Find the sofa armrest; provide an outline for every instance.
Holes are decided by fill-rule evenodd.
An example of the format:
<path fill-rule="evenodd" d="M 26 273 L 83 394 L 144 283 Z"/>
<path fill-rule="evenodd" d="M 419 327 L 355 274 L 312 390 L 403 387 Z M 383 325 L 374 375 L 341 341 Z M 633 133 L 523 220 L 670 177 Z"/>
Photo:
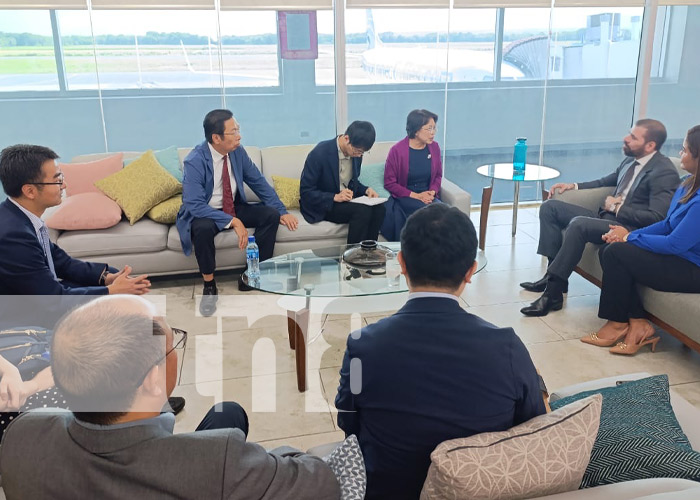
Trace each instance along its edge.
<path fill-rule="evenodd" d="M 471 194 L 450 181 L 443 177 L 441 186 L 440 197 L 443 202 L 462 211 L 468 216 L 470 215 L 471 201 Z"/>
<path fill-rule="evenodd" d="M 551 198 L 583 207 L 597 213 L 599 208 L 603 205 L 606 197 L 612 194 L 614 188 L 608 187 L 603 187 L 599 188 L 575 190 L 570 190 L 560 194 L 556 192 Z"/>

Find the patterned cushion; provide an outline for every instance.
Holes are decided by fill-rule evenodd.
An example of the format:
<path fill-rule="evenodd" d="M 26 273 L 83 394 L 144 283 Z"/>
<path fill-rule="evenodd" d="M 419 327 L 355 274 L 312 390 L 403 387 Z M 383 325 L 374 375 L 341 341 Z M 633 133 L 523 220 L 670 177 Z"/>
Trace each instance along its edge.
<path fill-rule="evenodd" d="M 282 202 L 287 209 L 300 209 L 300 204 L 299 200 L 300 198 L 300 181 L 301 180 L 273 175 L 272 178 L 275 191 Z"/>
<path fill-rule="evenodd" d="M 483 433 L 466 438 L 455 439 L 441 443 L 431 454 L 431 464 L 421 495 L 421 500 L 454 499 L 497 499 L 501 500 L 538 497 L 577 489 L 586 468 L 598 429 L 602 397 L 592 396 L 573 405 L 532 419 L 507 431 Z"/>
<path fill-rule="evenodd" d="M 590 462 L 583 477 L 581 488 L 641 479 L 661 477 L 682 478 L 700 481 L 700 453 L 693 451 L 674 414 L 670 401 L 668 378 L 665 374 L 625 383 L 617 387 L 579 393 L 553 402 L 552 408 L 559 408 L 592 394 L 602 394 L 603 400 L 600 427 L 592 453 Z"/>
<path fill-rule="evenodd" d="M 148 151 L 139 158 L 118 172 L 95 183 L 98 188 L 108 196 L 118 203 L 126 215 L 131 225 L 139 220 L 154 206 L 182 191 L 182 185 L 158 163 L 152 151 Z"/>
<path fill-rule="evenodd" d="M 183 179 L 183 175 L 178 152 L 177 147 L 171 145 L 171 147 L 158 151 L 154 151 L 154 154 L 159 164 L 163 167 L 181 183 Z M 124 159 L 124 166 L 128 165 L 138 158 Z"/>
<path fill-rule="evenodd" d="M 379 197 L 387 198 L 392 195 L 384 188 L 384 175 L 385 165 L 381 163 L 375 164 L 362 165 L 359 181 L 363 184 L 374 189 L 378 193 Z"/>
<path fill-rule="evenodd" d="M 366 473 L 363 456 L 361 452 L 359 444 L 355 435 L 352 435 L 347 438 L 336 448 L 328 456 L 323 459 L 329 466 L 334 473 L 340 485 L 341 493 L 341 500 L 360 500 L 364 499 L 366 488 Z"/>
<path fill-rule="evenodd" d="M 160 203 L 149 210 L 146 215 L 151 219 L 157 222 L 165 224 L 173 224 L 176 222 L 177 214 L 182 204 L 182 195 L 178 194 Z"/>

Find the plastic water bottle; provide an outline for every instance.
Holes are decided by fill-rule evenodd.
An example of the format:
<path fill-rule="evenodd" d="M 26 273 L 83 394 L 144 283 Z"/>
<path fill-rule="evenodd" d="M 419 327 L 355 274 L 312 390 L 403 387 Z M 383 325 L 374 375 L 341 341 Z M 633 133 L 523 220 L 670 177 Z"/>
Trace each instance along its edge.
<path fill-rule="evenodd" d="M 259 279 L 260 274 L 259 271 L 259 249 L 255 241 L 255 236 L 248 236 L 248 244 L 246 249 L 247 259 L 247 274 L 249 281 L 253 281 Z"/>
<path fill-rule="evenodd" d="M 514 170 L 522 174 L 525 170 L 526 163 L 527 147 L 526 138 L 522 137 L 519 137 L 514 147 L 513 162 L 513 166 Z"/>

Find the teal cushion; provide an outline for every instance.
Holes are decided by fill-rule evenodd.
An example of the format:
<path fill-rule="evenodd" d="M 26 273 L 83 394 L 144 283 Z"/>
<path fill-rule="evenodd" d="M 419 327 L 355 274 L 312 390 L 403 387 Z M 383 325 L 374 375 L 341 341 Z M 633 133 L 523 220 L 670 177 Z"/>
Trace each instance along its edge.
<path fill-rule="evenodd" d="M 681 478 L 700 481 L 700 454 L 694 451 L 679 424 L 671 406 L 668 379 L 667 375 L 659 375 L 600 390 L 582 392 L 550 403 L 553 410 L 593 394 L 601 394 L 603 399 L 599 430 L 591 454 L 591 458 L 582 480 L 581 488 L 641 479 L 662 477 Z"/>
<path fill-rule="evenodd" d="M 182 184 L 183 174 L 180 165 L 180 161 L 177 149 L 174 145 L 170 147 L 159 151 L 153 151 L 158 162 L 162 166 Z M 124 167 L 136 160 L 139 157 L 126 160 L 124 160 Z"/>
<path fill-rule="evenodd" d="M 361 170 L 361 174 L 358 180 L 363 184 L 374 189 L 380 197 L 387 198 L 391 195 L 384 187 L 384 172 L 385 166 L 382 162 L 381 164 L 376 164 L 362 165 Z"/>
<path fill-rule="evenodd" d="M 7 196 L 2 188 L 0 186 L 0 203 L 6 200 L 7 198 Z"/>

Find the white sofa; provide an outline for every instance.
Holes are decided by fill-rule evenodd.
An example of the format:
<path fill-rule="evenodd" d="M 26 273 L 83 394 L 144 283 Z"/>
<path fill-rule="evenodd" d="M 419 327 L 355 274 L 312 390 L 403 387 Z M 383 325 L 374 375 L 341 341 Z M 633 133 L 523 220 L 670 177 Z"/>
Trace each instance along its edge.
<path fill-rule="evenodd" d="M 101 230 L 71 231 L 51 231 L 51 238 L 73 257 L 91 261 L 106 262 L 119 269 L 126 264 L 132 265 L 134 273 L 147 273 L 152 276 L 197 272 L 198 268 L 193 254 L 188 257 L 183 254 L 178 232 L 175 226 L 157 223 L 145 217 L 132 226 L 125 219 L 112 228 Z M 298 250 L 345 244 L 347 235 L 347 225 L 323 221 L 316 224 L 308 224 L 297 210 L 292 210 L 299 220 L 299 227 L 294 233 L 282 226 L 278 229 L 275 256 Z M 263 148 L 246 146 L 247 152 L 272 186 L 272 175 L 296 178 L 300 176 L 306 156 L 315 145 L 294 145 Z M 216 236 L 215 242 L 217 249 L 217 269 L 241 268 L 245 266 L 245 255 L 238 247 L 238 239 L 234 231 L 225 231 Z M 443 177 L 441 197 L 444 202 L 470 215 L 471 195 Z M 384 163 L 392 142 L 378 142 L 364 158 L 363 165 Z M 72 163 L 85 162 L 106 157 L 115 153 L 100 153 L 73 157 Z M 257 197 L 246 186 L 246 194 L 249 201 L 259 201 Z M 181 163 L 192 148 L 179 148 Z M 141 152 L 124 152 L 124 159 L 137 157 Z"/>

